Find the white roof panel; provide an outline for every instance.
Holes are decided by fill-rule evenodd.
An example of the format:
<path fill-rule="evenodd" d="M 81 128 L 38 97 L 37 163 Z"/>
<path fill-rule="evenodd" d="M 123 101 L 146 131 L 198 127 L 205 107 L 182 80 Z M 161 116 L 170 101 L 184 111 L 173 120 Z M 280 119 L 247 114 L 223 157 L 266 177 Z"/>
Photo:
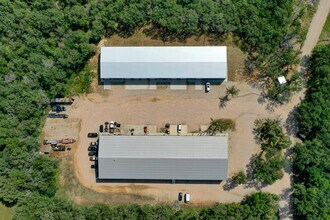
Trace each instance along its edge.
<path fill-rule="evenodd" d="M 100 66 L 101 76 L 102 79 L 134 78 L 138 79 L 147 78 L 178 78 L 223 79 L 227 79 L 227 48 L 224 46 L 189 46 L 167 47 L 102 47 L 101 50 Z"/>

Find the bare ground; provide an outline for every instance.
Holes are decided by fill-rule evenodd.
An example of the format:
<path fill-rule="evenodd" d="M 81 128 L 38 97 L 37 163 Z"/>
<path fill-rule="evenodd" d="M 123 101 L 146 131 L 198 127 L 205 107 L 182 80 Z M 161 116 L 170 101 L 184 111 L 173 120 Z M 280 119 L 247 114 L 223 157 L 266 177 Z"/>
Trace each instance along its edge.
<path fill-rule="evenodd" d="M 205 205 L 217 202 L 239 202 L 246 195 L 260 189 L 253 186 L 239 186 L 229 191 L 223 189 L 224 182 L 219 185 L 185 184 L 130 184 L 96 183 L 94 170 L 90 168 L 91 162 L 88 161 L 87 148 L 89 141 L 85 134 L 89 132 L 97 131 L 99 125 L 107 121 L 114 120 L 126 124 L 155 124 L 162 127 L 165 123 L 186 123 L 190 132 L 198 129 L 200 124 L 208 124 L 211 118 L 233 118 L 236 123 L 236 131 L 230 133 L 229 160 L 229 177 L 241 170 L 245 171 L 252 155 L 260 152 L 260 147 L 255 144 L 254 137 L 252 132 L 255 119 L 262 117 L 275 117 L 279 115 L 284 118 L 293 106 L 285 106 L 274 112 L 267 111 L 264 106 L 258 103 L 259 91 L 242 82 L 227 82 L 220 86 L 212 86 L 212 91 L 206 95 L 203 91 L 194 90 L 193 88 L 183 91 L 159 90 L 154 91 L 142 90 L 125 90 L 123 86 L 113 86 L 113 90 L 100 93 L 92 93 L 77 99 L 72 107 L 74 111 L 70 112 L 70 117 L 81 119 L 81 129 L 79 133 L 79 139 L 74 157 L 75 174 L 82 185 L 97 192 L 108 193 L 121 193 L 140 196 L 153 199 L 136 200 L 137 203 L 172 202 L 176 200 L 178 192 L 189 192 L 195 205 Z M 239 96 L 229 101 L 226 107 L 219 109 L 219 97 L 224 96 L 225 86 L 236 85 L 241 91 Z M 290 187 L 290 181 L 289 174 L 285 173 L 283 179 L 271 185 L 260 190 L 275 193 L 280 195 L 286 188 Z"/>
<path fill-rule="evenodd" d="M 95 176 L 95 170 L 90 167 L 92 163 L 88 160 L 87 149 L 90 140 L 86 136 L 88 132 L 94 132 L 98 130 L 98 126 L 106 121 L 114 120 L 126 124 L 154 124 L 160 127 L 167 123 L 175 124 L 180 123 L 187 124 L 189 131 L 197 131 L 201 124 L 208 124 L 211 118 L 233 118 L 236 123 L 236 131 L 230 133 L 229 158 L 229 177 L 241 170 L 246 170 L 252 156 L 260 151 L 260 147 L 256 145 L 252 133 L 254 120 L 261 117 L 274 117 L 281 115 L 284 119 L 292 107 L 291 105 L 285 106 L 275 112 L 269 112 L 264 105 L 257 102 L 261 92 L 242 81 L 224 83 L 220 86 L 213 85 L 210 93 L 206 94 L 200 90 L 195 90 L 194 86 L 188 86 L 188 90 L 176 91 L 167 89 L 147 90 L 125 90 L 124 86 L 112 85 L 112 90 L 103 90 L 103 87 L 98 85 L 97 76 L 93 83 L 93 92 L 89 94 L 78 97 L 68 112 L 70 118 L 79 121 L 79 127 L 72 127 L 73 133 L 78 133 L 78 141 L 72 153 L 63 157 L 61 178 L 62 188 L 59 193 L 63 196 L 67 196 L 79 203 L 112 203 L 133 202 L 138 203 L 175 202 L 178 192 L 190 192 L 193 205 L 207 205 L 216 202 L 240 202 L 244 196 L 260 189 L 250 185 L 239 186 L 231 190 L 224 190 L 225 181 L 219 185 L 183 184 L 130 184 L 96 183 Z M 228 53 L 230 79 L 240 80 L 245 56 L 236 47 L 230 47 Z M 99 46 L 108 45 L 159 45 L 154 40 L 139 36 L 143 40 L 137 41 L 136 36 L 126 39 L 115 36 L 110 40 L 106 39 L 101 41 Z M 239 96 L 229 101 L 225 107 L 221 109 L 219 97 L 224 96 L 225 88 L 231 85 L 236 85 L 241 91 Z M 283 179 L 272 185 L 260 190 L 280 194 L 290 186 L 290 178 L 286 172 Z M 92 71 L 97 75 L 98 69 L 98 53 L 89 62 Z M 210 41 L 204 38 L 202 42 L 196 42 L 202 39 L 188 39 L 187 45 L 203 45 Z M 56 135 L 46 128 L 53 125 L 47 121 L 45 126 L 45 135 Z M 62 131 L 67 134 L 65 127 Z"/>

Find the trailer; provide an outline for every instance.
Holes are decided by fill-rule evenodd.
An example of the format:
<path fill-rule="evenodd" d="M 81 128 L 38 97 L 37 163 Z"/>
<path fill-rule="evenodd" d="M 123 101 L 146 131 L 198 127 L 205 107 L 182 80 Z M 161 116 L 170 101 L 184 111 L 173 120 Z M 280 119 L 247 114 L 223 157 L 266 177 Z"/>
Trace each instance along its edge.
<path fill-rule="evenodd" d="M 55 139 L 51 140 L 46 140 L 46 138 L 43 142 L 44 145 L 50 144 L 53 145 L 57 145 L 58 144 L 58 140 L 53 140 Z"/>
<path fill-rule="evenodd" d="M 71 144 L 75 142 L 76 142 L 76 140 L 71 138 L 65 138 L 67 139 L 63 139 L 59 140 L 59 143 L 64 144 Z"/>
<path fill-rule="evenodd" d="M 52 113 L 48 114 L 48 117 L 51 118 L 61 118 L 65 119 L 69 117 L 68 116 L 67 114 L 61 114 Z"/>

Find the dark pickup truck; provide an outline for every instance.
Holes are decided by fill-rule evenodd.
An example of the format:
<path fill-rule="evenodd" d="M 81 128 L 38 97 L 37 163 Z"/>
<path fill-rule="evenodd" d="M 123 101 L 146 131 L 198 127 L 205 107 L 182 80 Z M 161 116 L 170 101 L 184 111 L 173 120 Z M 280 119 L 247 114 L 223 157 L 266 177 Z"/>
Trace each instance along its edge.
<path fill-rule="evenodd" d="M 94 146 L 89 146 L 88 149 L 88 151 L 96 151 L 98 149 Z"/>
<path fill-rule="evenodd" d="M 55 147 L 52 149 L 55 151 L 65 151 L 65 146 L 60 145 Z"/>
<path fill-rule="evenodd" d="M 98 137 L 98 134 L 96 133 L 88 133 L 87 137 L 90 138 L 94 138 Z"/>
<path fill-rule="evenodd" d="M 67 109 L 63 106 L 57 105 L 53 105 L 52 107 L 52 111 L 55 112 L 67 111 L 65 110 Z"/>
<path fill-rule="evenodd" d="M 51 113 L 47 115 L 49 116 L 47 117 L 52 118 L 65 118 L 63 119 L 68 118 L 68 115 L 66 114 L 59 114 Z"/>

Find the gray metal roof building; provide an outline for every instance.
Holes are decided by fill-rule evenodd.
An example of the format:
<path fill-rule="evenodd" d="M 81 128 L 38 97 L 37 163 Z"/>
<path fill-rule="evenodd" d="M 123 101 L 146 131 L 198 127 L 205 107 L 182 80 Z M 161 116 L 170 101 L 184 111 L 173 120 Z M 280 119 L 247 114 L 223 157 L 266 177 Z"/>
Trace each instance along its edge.
<path fill-rule="evenodd" d="M 98 179 L 119 180 L 202 180 L 206 181 L 211 180 L 222 180 L 227 179 L 228 159 L 228 154 L 227 149 L 228 139 L 227 135 L 219 136 L 101 136 L 99 138 L 98 165 Z"/>
<path fill-rule="evenodd" d="M 103 79 L 227 79 L 227 47 L 223 46 L 183 46 L 167 47 L 101 47 L 100 68 L 100 78 Z"/>

